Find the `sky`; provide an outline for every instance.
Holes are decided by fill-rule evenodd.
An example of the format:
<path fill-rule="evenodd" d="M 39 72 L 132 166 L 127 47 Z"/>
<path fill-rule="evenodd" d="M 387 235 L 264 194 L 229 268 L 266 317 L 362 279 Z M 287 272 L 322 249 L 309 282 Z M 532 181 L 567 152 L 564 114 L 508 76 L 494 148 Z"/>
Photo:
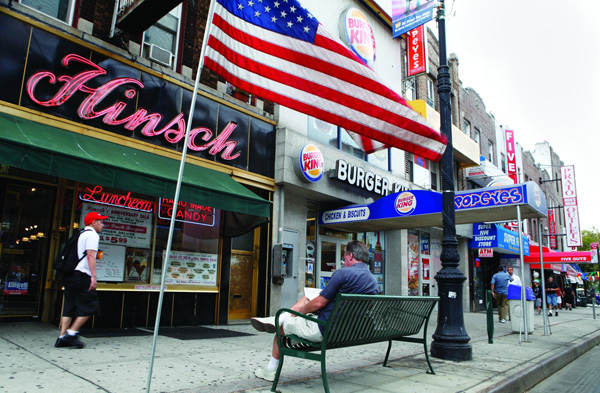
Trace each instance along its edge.
<path fill-rule="evenodd" d="M 600 209 L 597 202 L 600 198 L 600 81 L 600 23 L 594 20 L 600 13 L 600 0 L 446 0 L 446 32 L 447 54 L 455 53 L 459 60 L 459 75 L 464 88 L 471 87 L 480 95 L 488 112 L 492 113 L 499 123 L 515 132 L 515 140 L 526 150 L 533 151 L 535 143 L 548 141 L 565 165 L 575 165 L 576 182 L 581 230 L 600 227 Z M 379 0 L 380 6 L 391 14 L 391 0 Z M 437 34 L 437 22 L 430 22 L 426 25 Z"/>

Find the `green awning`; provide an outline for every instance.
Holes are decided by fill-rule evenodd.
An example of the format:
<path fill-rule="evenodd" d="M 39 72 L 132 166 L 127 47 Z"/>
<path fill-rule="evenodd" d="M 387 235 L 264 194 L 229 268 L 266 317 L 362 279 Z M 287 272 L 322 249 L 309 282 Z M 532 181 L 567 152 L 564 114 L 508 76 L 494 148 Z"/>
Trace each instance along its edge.
<path fill-rule="evenodd" d="M 0 163 L 48 175 L 125 190 L 134 190 L 141 193 L 158 197 L 174 198 L 179 169 L 180 161 L 57 128 L 6 114 L 0 112 Z M 270 202 L 256 195 L 225 173 L 187 163 L 185 167 L 180 194 L 180 200 L 235 212 L 265 217 L 270 217 Z"/>

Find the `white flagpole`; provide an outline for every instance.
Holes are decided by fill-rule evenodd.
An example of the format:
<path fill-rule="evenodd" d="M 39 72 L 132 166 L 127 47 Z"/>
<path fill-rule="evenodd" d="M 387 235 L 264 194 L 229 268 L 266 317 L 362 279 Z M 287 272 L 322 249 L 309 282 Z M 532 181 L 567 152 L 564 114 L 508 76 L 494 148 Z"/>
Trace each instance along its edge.
<path fill-rule="evenodd" d="M 171 251 L 173 234 L 175 225 L 180 192 L 186 156 L 190 131 L 197 98 L 197 92 L 204 61 L 207 42 L 212 24 L 215 0 L 211 0 L 208 16 L 199 62 L 188 118 L 178 177 L 173 203 L 173 207 L 168 236 L 167 246 L 163 260 L 161 279 L 161 284 L 156 316 L 151 356 L 149 368 L 146 392 L 149 393 L 150 389 L 157 339 L 159 329 L 165 285 L 167 267 Z"/>

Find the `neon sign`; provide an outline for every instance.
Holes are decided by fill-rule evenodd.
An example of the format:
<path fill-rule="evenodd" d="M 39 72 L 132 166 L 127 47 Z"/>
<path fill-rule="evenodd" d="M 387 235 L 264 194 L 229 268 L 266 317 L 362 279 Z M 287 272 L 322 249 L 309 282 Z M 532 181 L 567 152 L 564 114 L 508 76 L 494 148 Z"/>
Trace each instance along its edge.
<path fill-rule="evenodd" d="M 458 195 L 455 196 L 455 205 L 456 209 L 473 208 L 486 207 L 521 203 L 526 199 L 521 189 L 517 187 L 517 188 L 502 189 L 478 192 L 466 194 Z"/>
<path fill-rule="evenodd" d="M 214 226 L 215 222 L 215 209 L 212 207 L 204 206 L 196 204 L 179 201 L 177 205 L 176 221 L 206 226 Z M 159 202 L 159 218 L 171 221 L 173 209 L 173 200 L 171 199 L 161 198 Z"/>
<path fill-rule="evenodd" d="M 80 194 L 79 198 L 84 201 L 113 206 L 134 210 L 149 212 L 153 212 L 154 203 L 152 202 L 131 197 L 131 191 L 124 195 L 115 194 L 104 192 L 102 186 L 96 186 L 93 188 L 86 187 L 87 193 Z"/>
<path fill-rule="evenodd" d="M 184 114 L 180 113 L 162 128 L 157 130 L 157 126 L 163 120 L 163 115 L 159 113 L 150 113 L 145 109 L 141 108 L 129 116 L 119 118 L 131 99 L 135 97 L 139 89 L 144 89 L 144 84 L 137 79 L 125 77 L 113 79 L 97 88 L 91 88 L 85 84 L 93 79 L 107 74 L 106 70 L 91 61 L 76 54 L 69 54 L 64 57 L 61 62 L 64 67 L 68 67 L 70 62 L 76 62 L 91 66 L 91 70 L 83 71 L 73 76 L 65 75 L 58 76 L 48 71 L 40 71 L 31 76 L 27 83 L 27 93 L 34 102 L 44 107 L 59 107 L 73 97 L 74 93 L 81 92 L 87 94 L 79 106 L 77 113 L 80 118 L 87 120 L 101 117 L 104 124 L 111 126 L 122 125 L 125 129 L 133 131 L 141 127 L 141 134 L 148 137 L 163 136 L 168 143 L 175 144 L 185 138 L 186 126 Z M 211 140 L 214 134 L 213 130 L 203 127 L 191 129 L 187 148 L 196 151 L 208 150 L 210 155 L 220 155 L 223 160 L 233 160 L 240 156 L 240 152 L 234 152 L 239 141 L 228 139 L 238 125 L 234 122 L 229 122 L 218 136 Z M 35 97 L 36 86 L 45 79 L 51 84 L 63 81 L 63 85 L 51 99 L 43 101 Z M 118 101 L 103 109 L 98 109 L 99 104 L 119 87 L 128 85 L 134 85 L 124 92 L 125 101 Z M 199 141 L 208 142 L 203 144 Z"/>

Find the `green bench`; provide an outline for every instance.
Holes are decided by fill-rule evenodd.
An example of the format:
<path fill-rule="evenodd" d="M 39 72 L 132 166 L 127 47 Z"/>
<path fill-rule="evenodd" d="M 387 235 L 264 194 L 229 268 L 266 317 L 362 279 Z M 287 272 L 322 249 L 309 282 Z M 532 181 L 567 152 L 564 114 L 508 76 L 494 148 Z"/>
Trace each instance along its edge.
<path fill-rule="evenodd" d="M 321 373 L 325 392 L 329 393 L 326 370 L 326 350 L 387 341 L 388 347 L 383 366 L 387 366 L 388 360 L 393 340 L 417 343 L 422 343 L 429 368 L 432 374 L 435 374 L 429 357 L 427 343 L 427 324 L 437 301 L 439 297 L 395 296 L 343 294 L 337 294 L 335 305 L 326 323 L 310 316 L 305 315 L 289 309 L 280 309 L 275 316 L 276 325 L 277 343 L 280 353 L 280 361 L 271 390 L 275 393 L 285 356 L 291 356 L 321 362 Z M 297 316 L 317 323 L 324 326 L 323 342 L 319 343 L 309 341 L 293 335 L 282 335 L 279 326 L 279 315 L 283 312 L 288 312 Z M 410 337 L 417 335 L 423 327 L 423 337 Z"/>

